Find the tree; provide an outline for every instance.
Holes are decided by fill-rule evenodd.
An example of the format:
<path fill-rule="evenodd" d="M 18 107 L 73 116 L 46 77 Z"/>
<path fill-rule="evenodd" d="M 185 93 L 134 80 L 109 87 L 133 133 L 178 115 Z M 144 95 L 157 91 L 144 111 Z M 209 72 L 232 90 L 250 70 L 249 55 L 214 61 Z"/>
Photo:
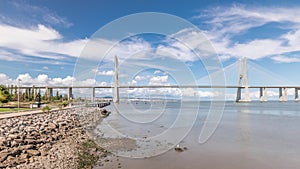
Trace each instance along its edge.
<path fill-rule="evenodd" d="M 10 87 L 10 95 L 13 96 L 14 92 L 13 94 L 14 86 L 12 84 Z"/>
<path fill-rule="evenodd" d="M 3 103 L 7 103 L 9 100 L 10 102 L 11 96 L 9 92 L 8 88 L 3 85 L 0 85 L 0 102 Z"/>
<path fill-rule="evenodd" d="M 14 101 L 17 101 L 18 99 L 18 89 L 16 84 L 14 87 Z"/>
<path fill-rule="evenodd" d="M 38 102 L 41 102 L 41 92 L 39 88 L 36 98 L 37 103 Z"/>
<path fill-rule="evenodd" d="M 60 100 L 60 98 L 59 91 L 57 89 L 56 94 L 55 100 Z"/>
<path fill-rule="evenodd" d="M 30 101 L 35 100 L 35 86 L 33 85 L 30 93 L 29 98 Z"/>
<path fill-rule="evenodd" d="M 29 92 L 28 88 L 26 88 L 25 93 L 23 95 L 24 101 L 28 101 L 29 97 Z"/>

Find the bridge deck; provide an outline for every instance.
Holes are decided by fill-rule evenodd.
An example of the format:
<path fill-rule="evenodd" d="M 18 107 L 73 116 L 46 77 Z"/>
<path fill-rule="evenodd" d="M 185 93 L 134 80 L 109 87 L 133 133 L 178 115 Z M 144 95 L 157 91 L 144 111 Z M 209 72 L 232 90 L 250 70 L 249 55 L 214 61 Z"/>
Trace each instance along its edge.
<path fill-rule="evenodd" d="M 162 85 L 150 86 L 139 86 L 130 85 L 126 86 L 119 86 L 119 88 L 246 88 L 243 86 L 218 86 L 212 85 L 214 86 L 206 85 L 170 85 L 166 86 Z M 115 88 L 112 86 L 35 86 L 35 88 L 40 89 L 44 89 L 48 88 L 57 89 L 80 88 L 101 88 L 105 89 Z M 248 86 L 248 88 L 299 88 L 300 90 L 300 86 Z M 19 87 L 22 89 L 32 88 L 32 86 L 21 86 L 23 87 Z"/>

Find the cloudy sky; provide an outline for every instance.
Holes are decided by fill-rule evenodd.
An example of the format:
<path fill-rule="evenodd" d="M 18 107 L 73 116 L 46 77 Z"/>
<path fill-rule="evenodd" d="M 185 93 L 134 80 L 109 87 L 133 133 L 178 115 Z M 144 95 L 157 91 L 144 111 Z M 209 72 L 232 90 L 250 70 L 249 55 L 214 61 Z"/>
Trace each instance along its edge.
<path fill-rule="evenodd" d="M 262 80 L 260 84 L 277 82 L 276 79 L 286 79 L 279 82 L 290 84 L 300 84 L 300 78 L 296 77 L 300 69 L 300 5 L 298 1 L 294 0 L 279 1 L 269 0 L 257 2 L 239 1 L 225 1 L 193 0 L 188 2 L 178 1 L 153 1 L 135 0 L 128 2 L 113 0 L 108 1 L 104 0 L 75 1 L 65 0 L 61 1 L 43 0 L 0 0 L 0 80 L 2 84 L 16 84 L 18 78 L 22 79 L 23 85 L 70 85 L 75 81 L 80 82 L 73 75 L 78 59 L 84 57 L 82 52 L 91 41 L 94 33 L 102 27 L 117 19 L 131 14 L 145 12 L 159 12 L 171 14 L 182 18 L 195 25 L 208 40 L 221 60 L 224 67 L 236 62 L 240 58 L 247 57 L 250 63 L 254 64 L 256 69 L 249 81 L 261 75 L 269 76 L 258 78 Z M 136 58 L 150 57 L 150 53 L 160 56 L 162 52 L 167 51 L 170 57 L 187 65 L 198 82 L 205 74 L 205 69 L 184 46 L 168 37 L 157 35 L 139 35 L 125 39 L 114 46 L 114 53 L 120 55 L 120 61 L 124 63 L 126 56 L 132 55 Z M 122 83 L 129 84 L 147 84 L 151 85 L 176 83 L 176 79 L 170 75 L 169 71 L 162 66 L 161 69 L 156 68 L 137 72 Z M 97 60 L 92 60 L 99 66 L 95 69 L 85 71 L 96 76 L 90 79 L 86 79 L 79 83 L 88 84 L 111 85 L 113 70 L 113 54 L 101 63 Z M 115 40 L 102 38 L 94 44 L 95 49 L 115 45 Z M 184 39 L 191 42 L 197 40 L 195 33 L 180 29 L 177 34 L 184 35 Z M 225 72 L 227 76 L 237 71 L 230 69 L 232 72 Z M 227 83 L 235 83 L 235 80 L 231 81 L 226 77 Z M 166 65 L 160 61 L 151 63 Z M 203 92 L 199 94 L 209 96 L 209 93 Z M 200 46 L 193 46 L 193 50 Z M 122 77 L 127 75 L 120 73 Z M 141 62 L 135 64 L 141 65 Z"/>

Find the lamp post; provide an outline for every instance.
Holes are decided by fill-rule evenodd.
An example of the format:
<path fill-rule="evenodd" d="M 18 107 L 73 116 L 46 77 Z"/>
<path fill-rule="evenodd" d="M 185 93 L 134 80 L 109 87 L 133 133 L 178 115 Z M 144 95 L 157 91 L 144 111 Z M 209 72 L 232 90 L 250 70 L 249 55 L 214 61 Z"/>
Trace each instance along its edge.
<path fill-rule="evenodd" d="M 18 79 L 18 112 L 20 109 L 20 85 L 21 79 Z"/>

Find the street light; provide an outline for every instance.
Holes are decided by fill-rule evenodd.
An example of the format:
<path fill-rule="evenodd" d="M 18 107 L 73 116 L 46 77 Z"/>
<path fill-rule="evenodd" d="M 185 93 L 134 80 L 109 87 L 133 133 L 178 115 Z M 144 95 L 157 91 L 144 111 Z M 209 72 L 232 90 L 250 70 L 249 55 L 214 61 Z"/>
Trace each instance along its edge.
<path fill-rule="evenodd" d="M 18 113 L 20 109 L 20 82 L 23 80 L 19 79 L 18 80 Z"/>

